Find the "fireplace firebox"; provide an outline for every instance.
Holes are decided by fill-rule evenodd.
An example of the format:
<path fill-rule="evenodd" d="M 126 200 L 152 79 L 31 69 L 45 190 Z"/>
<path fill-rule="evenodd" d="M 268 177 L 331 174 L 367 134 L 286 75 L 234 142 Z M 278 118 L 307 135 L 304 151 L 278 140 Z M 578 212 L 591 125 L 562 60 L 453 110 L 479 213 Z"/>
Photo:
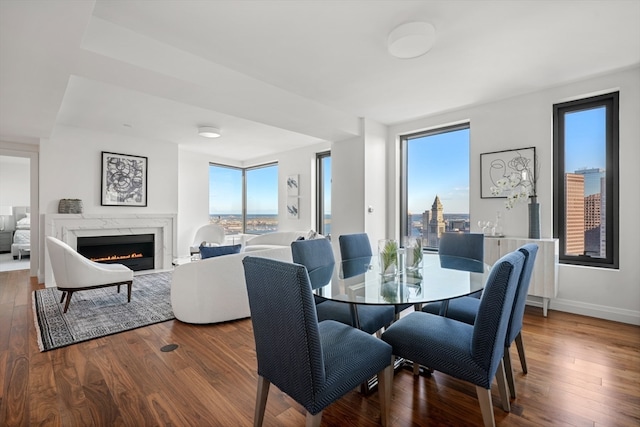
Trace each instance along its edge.
<path fill-rule="evenodd" d="M 77 238 L 77 252 L 95 262 L 110 263 L 117 263 L 125 265 L 135 271 L 154 269 L 154 255 L 155 251 L 154 234 L 138 234 L 134 235 L 123 235 L 80 237 Z"/>

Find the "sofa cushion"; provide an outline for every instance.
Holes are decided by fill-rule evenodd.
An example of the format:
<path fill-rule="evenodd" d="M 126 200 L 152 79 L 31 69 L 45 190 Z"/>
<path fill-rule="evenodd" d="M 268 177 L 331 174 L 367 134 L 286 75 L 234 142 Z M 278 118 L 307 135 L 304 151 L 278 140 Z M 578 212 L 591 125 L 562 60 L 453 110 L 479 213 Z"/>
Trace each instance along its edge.
<path fill-rule="evenodd" d="M 246 245 L 242 251 L 243 252 L 250 252 L 261 251 L 271 249 L 275 249 L 284 247 L 288 246 L 278 245 L 260 244 L 262 245 Z"/>
<path fill-rule="evenodd" d="M 222 246 L 200 246 L 200 254 L 202 259 L 232 254 L 239 253 L 241 249 L 241 243 L 236 245 Z"/>

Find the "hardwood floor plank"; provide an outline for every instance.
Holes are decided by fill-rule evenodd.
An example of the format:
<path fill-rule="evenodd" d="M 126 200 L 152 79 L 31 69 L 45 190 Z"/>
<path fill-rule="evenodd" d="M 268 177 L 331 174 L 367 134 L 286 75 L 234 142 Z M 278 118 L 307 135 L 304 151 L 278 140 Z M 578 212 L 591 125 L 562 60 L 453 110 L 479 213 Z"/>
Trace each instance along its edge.
<path fill-rule="evenodd" d="M 30 396 L 29 403 L 30 409 L 29 413 L 30 417 L 29 421 L 31 425 L 61 425 L 61 421 L 59 409 L 58 392 L 56 385 L 51 361 L 48 353 L 31 353 L 31 359 L 29 363 L 29 392 Z"/>
<path fill-rule="evenodd" d="M 143 426 L 169 425 L 252 426 L 257 380 L 255 352 L 250 318 L 213 325 L 189 325 L 173 320 L 43 353 L 39 352 L 31 304 L 31 291 L 38 288 L 25 272 L 0 273 L 0 426 L 48 425 Z M 522 373 L 515 348 L 511 349 L 518 398 L 511 401 L 511 413 L 501 410 L 497 389 L 492 390 L 494 415 L 498 426 L 638 426 L 640 420 L 640 327 L 553 311 L 545 319 L 538 308 L 526 307 L 523 335 L 529 369 L 527 376 Z M 483 422 L 474 386 L 437 372 L 431 377 L 414 377 L 410 371 L 399 371 L 393 379 L 391 416 L 392 426 L 415 426 L 438 425 L 475 426 Z M 325 410 L 321 426 L 378 426 L 380 419 L 378 393 L 365 396 L 354 390 Z M 264 426 L 304 426 L 305 410 L 273 385 L 269 392 Z M 171 342 L 179 345 L 173 352 L 161 352 L 161 348 Z"/>
<path fill-rule="evenodd" d="M 148 405 L 148 401 L 146 396 L 138 385 L 135 379 L 136 373 L 129 370 L 127 366 L 118 362 L 118 355 L 113 352 L 109 347 L 102 349 L 94 349 L 89 355 L 101 372 L 106 385 L 111 392 L 112 397 L 120 412 L 123 425 L 130 426 L 155 425 L 155 416 Z"/>

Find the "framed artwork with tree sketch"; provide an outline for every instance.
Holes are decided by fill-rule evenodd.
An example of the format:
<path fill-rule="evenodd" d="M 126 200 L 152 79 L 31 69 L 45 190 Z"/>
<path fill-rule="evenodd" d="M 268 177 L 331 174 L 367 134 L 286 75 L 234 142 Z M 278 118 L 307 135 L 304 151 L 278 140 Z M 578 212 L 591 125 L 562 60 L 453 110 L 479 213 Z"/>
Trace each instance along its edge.
<path fill-rule="evenodd" d="M 106 206 L 147 206 L 147 167 L 148 161 L 147 157 L 137 156 L 106 152 L 102 152 L 102 173 L 101 196 L 101 205 Z"/>

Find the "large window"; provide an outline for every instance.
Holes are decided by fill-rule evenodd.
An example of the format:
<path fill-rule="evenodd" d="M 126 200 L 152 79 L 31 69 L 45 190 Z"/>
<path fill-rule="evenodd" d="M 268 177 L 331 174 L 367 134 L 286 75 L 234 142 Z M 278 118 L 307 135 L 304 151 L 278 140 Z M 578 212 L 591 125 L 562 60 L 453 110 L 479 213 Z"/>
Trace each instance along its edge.
<path fill-rule="evenodd" d="M 317 181 L 317 224 L 316 228 L 319 233 L 330 239 L 331 233 L 331 157 L 330 152 L 317 153 Z"/>
<path fill-rule="evenodd" d="M 278 227 L 278 169 L 277 164 L 263 165 L 245 169 L 216 164 L 210 164 L 209 177 L 209 213 L 211 222 L 221 224 L 225 229 L 226 234 L 236 234 L 240 233 L 259 234 L 276 231 Z"/>
<path fill-rule="evenodd" d="M 469 124 L 464 124 L 445 128 L 403 136 L 401 138 L 401 196 L 400 219 L 401 235 L 422 237 L 424 247 L 434 249 L 438 248 L 441 235 L 446 231 L 470 232 L 469 209 Z"/>
<path fill-rule="evenodd" d="M 617 268 L 618 260 L 618 92 L 554 105 L 554 236 L 559 239 L 560 261 L 564 263 Z"/>

